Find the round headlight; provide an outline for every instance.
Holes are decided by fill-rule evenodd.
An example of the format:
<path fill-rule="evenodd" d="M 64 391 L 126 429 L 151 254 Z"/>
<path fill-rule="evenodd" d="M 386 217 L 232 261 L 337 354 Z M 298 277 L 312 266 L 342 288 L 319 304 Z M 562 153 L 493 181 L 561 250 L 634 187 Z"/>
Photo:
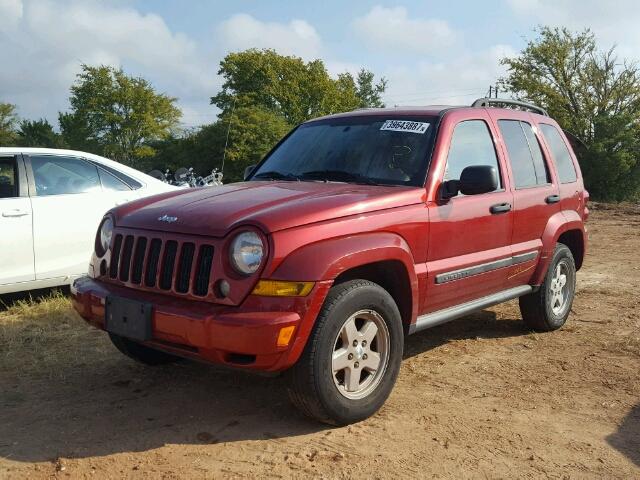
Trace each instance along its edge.
<path fill-rule="evenodd" d="M 102 222 L 99 230 L 96 245 L 96 252 L 99 256 L 103 256 L 107 251 L 110 245 L 113 231 L 113 221 L 110 217 L 106 217 Z"/>
<path fill-rule="evenodd" d="M 230 261 L 236 271 L 244 275 L 249 275 L 255 273 L 261 265 L 264 252 L 264 245 L 262 239 L 256 232 L 246 231 L 237 235 L 231 243 L 230 252 Z"/>

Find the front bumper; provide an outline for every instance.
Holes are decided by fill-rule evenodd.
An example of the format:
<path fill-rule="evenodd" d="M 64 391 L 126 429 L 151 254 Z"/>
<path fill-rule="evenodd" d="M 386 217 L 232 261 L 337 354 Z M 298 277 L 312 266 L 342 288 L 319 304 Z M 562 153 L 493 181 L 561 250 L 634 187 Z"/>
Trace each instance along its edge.
<path fill-rule="evenodd" d="M 332 282 L 317 282 L 310 294 L 305 297 L 268 297 L 248 296 L 239 307 L 231 307 L 183 299 L 156 293 L 143 292 L 102 282 L 86 277 L 81 277 L 74 282 L 71 291 L 74 308 L 91 325 L 104 330 L 105 299 L 108 294 L 151 303 L 153 307 L 152 320 L 152 340 L 145 345 L 182 356 L 219 364 L 264 371 L 278 371 L 286 369 L 296 362 L 303 350 L 316 318 Z M 296 327 L 288 346 L 277 346 L 277 339 L 281 329 L 290 326 Z"/>

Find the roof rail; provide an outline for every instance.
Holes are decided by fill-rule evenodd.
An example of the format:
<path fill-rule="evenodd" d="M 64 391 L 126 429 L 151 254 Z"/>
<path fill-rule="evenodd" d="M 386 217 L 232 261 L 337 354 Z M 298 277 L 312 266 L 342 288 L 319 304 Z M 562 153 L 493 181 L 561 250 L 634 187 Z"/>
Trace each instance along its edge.
<path fill-rule="evenodd" d="M 473 102 L 472 107 L 489 107 L 493 105 L 512 105 L 521 107 L 527 109 L 544 116 L 549 116 L 547 111 L 540 107 L 533 104 L 516 100 L 511 99 L 493 98 L 488 98 L 479 98 Z"/>

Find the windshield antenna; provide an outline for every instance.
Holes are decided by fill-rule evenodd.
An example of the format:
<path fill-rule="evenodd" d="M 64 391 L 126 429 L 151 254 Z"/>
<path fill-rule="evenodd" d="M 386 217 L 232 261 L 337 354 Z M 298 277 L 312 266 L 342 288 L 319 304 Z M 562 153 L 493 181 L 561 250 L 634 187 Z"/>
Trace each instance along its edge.
<path fill-rule="evenodd" d="M 224 147 L 222 163 L 220 172 L 224 174 L 224 167 L 228 142 L 231 125 L 232 123 L 235 106 L 236 101 L 237 97 L 235 96 L 234 96 L 228 127 L 226 134 L 225 144 Z"/>

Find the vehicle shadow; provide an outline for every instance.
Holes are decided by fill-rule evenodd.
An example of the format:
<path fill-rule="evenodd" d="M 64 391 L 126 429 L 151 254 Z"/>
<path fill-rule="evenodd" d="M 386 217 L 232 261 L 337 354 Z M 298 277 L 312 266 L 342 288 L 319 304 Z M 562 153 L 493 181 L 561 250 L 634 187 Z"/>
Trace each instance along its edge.
<path fill-rule="evenodd" d="M 79 364 L 59 366 L 68 369 L 54 377 L 20 378 L 19 373 L 11 372 L 12 378 L 3 379 L 0 372 L 0 457 L 23 462 L 52 461 L 58 458 L 83 458 L 117 453 L 146 451 L 168 444 L 208 444 L 252 440 L 268 440 L 305 435 L 330 428 L 302 417 L 289 402 L 283 378 L 277 377 L 264 377 L 187 361 L 159 367 L 148 367 L 137 364 L 103 343 L 108 354 L 81 359 Z M 405 358 L 426 352 L 453 339 L 484 337 L 502 337 L 526 334 L 527 330 L 518 321 L 496 320 L 493 312 L 481 312 L 407 338 Z M 94 331 L 99 341 L 104 343 L 103 332 Z M 75 348 L 71 340 L 62 348 Z"/>
<path fill-rule="evenodd" d="M 497 319 L 496 313 L 491 311 L 480 311 L 450 322 L 422 331 L 408 337 L 405 342 L 404 360 L 456 340 L 483 338 L 501 338 L 521 336 L 532 332 L 521 319 Z"/>
<path fill-rule="evenodd" d="M 607 437 L 607 441 L 610 445 L 630 459 L 634 464 L 640 467 L 640 404 L 636 404 L 627 415 L 615 433 Z"/>

